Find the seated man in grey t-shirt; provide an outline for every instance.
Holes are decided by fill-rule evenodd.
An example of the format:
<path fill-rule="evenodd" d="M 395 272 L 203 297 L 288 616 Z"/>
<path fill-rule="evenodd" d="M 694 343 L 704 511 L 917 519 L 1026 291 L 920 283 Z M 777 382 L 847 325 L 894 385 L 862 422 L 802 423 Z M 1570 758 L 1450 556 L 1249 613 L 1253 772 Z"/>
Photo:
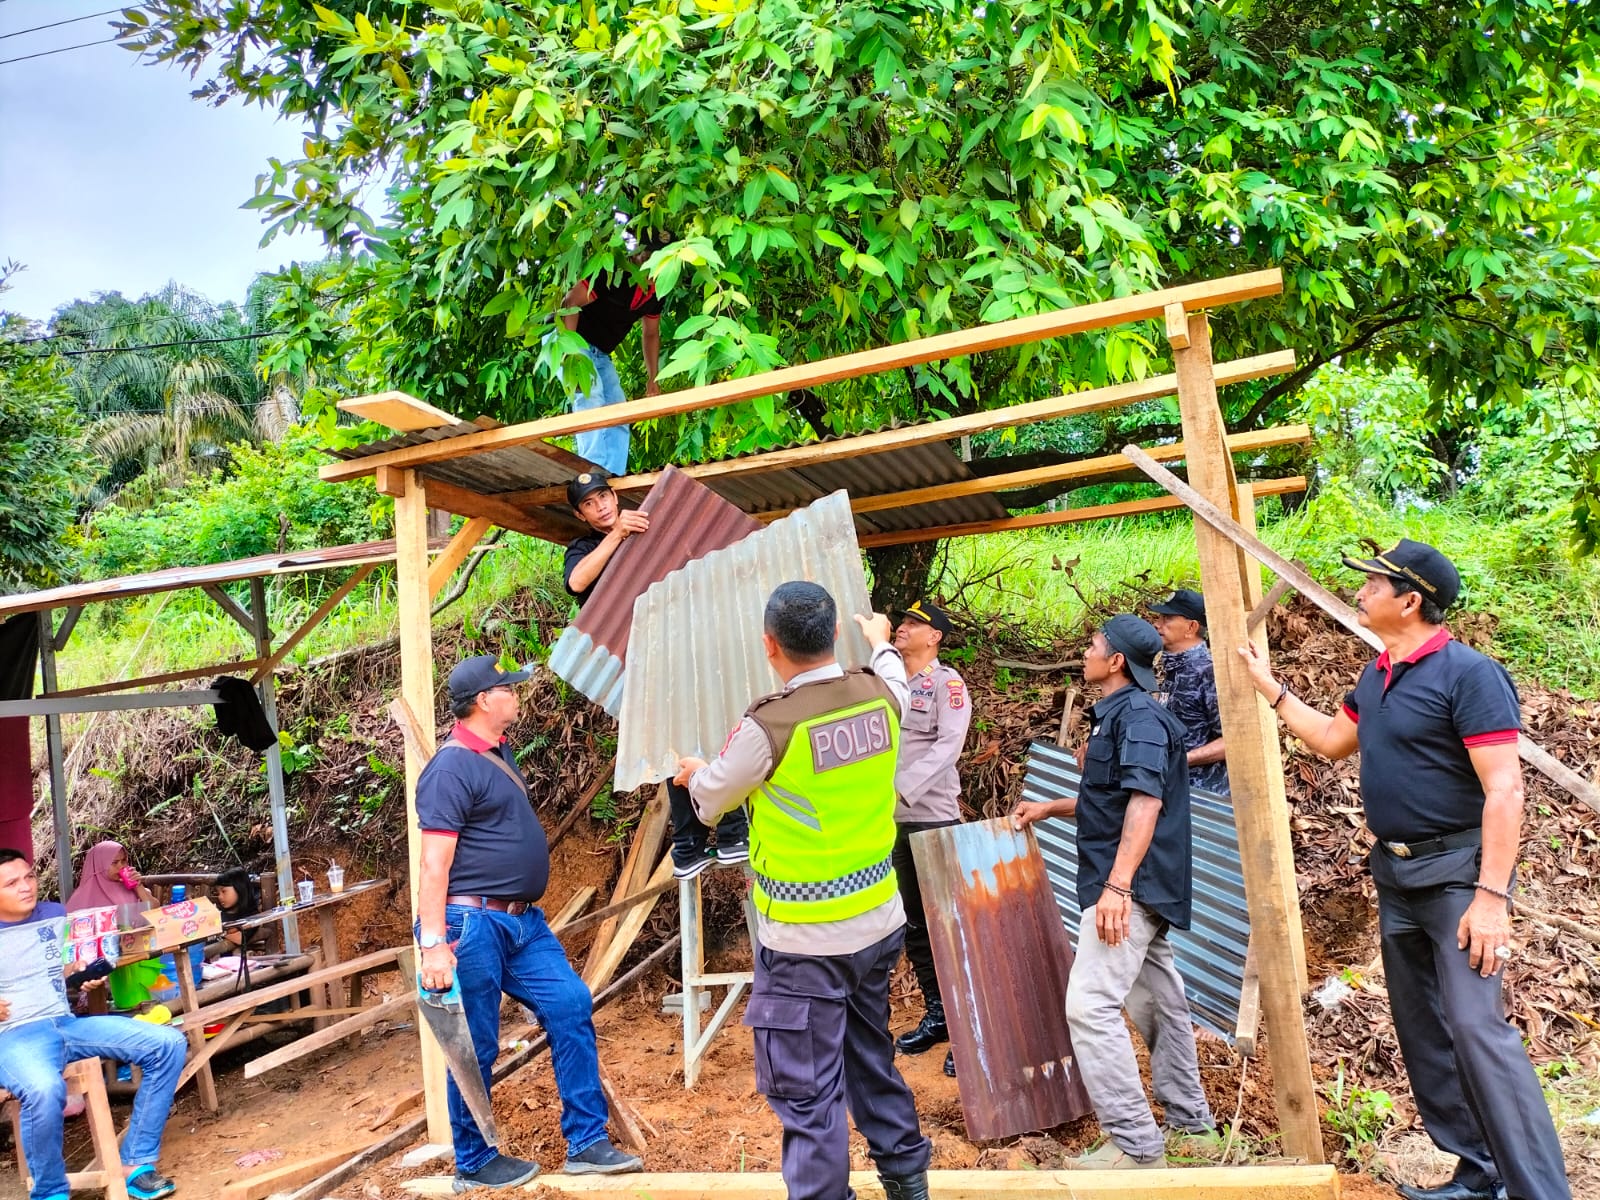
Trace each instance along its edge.
<path fill-rule="evenodd" d="M 178 1030 L 117 1016 L 73 1017 L 67 1001 L 67 983 L 108 973 L 104 959 L 82 975 L 64 975 L 66 912 L 60 903 L 37 901 L 37 877 L 26 859 L 14 849 L 0 849 L 0 1085 L 20 1100 L 22 1148 L 32 1175 L 31 1200 L 65 1200 L 69 1193 L 63 1150 L 63 1112 L 66 1096 L 61 1064 L 96 1056 L 141 1067 L 143 1075 L 120 1151 L 129 1195 L 136 1200 L 158 1200 L 175 1192 L 175 1184 L 155 1170 L 162 1134 L 185 1057 L 187 1041 Z"/>

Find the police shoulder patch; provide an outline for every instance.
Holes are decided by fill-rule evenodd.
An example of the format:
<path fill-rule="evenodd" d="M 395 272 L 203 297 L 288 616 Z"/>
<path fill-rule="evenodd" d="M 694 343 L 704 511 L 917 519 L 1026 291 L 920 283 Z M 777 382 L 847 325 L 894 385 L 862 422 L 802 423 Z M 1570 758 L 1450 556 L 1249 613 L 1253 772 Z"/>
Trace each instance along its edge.
<path fill-rule="evenodd" d="M 948 702 L 951 708 L 960 708 L 965 706 L 965 692 L 963 680 L 955 679 L 946 682 Z"/>

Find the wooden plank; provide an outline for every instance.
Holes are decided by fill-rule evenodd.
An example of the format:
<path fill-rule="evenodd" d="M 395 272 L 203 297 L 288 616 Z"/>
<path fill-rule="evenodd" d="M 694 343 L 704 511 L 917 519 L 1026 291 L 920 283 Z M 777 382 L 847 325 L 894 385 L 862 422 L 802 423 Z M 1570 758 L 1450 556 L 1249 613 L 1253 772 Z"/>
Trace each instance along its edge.
<path fill-rule="evenodd" d="M 1077 700 L 1079 696 L 1079 689 L 1074 685 L 1068 689 L 1063 705 L 1062 715 L 1058 728 L 1056 739 L 1056 745 L 1063 748 L 1067 747 L 1067 740 L 1074 715 Z"/>
<path fill-rule="evenodd" d="M 94 696 L 215 675 L 240 674 L 259 668 L 264 660 L 252 659 L 164 673 L 127 680 L 63 690 L 57 690 L 47 693 L 48 698 L 61 698 Z"/>
<path fill-rule="evenodd" d="M 396 696 L 390 703 L 388 710 L 392 719 L 401 730 L 407 751 L 418 756 L 424 764 L 433 757 L 436 750 L 431 733 L 425 735 L 421 723 L 404 696 Z"/>
<path fill-rule="evenodd" d="M 1321 1162 L 1323 1150 L 1302 1008 L 1295 946 L 1303 940 L 1279 741 L 1271 716 L 1253 688 L 1242 657 L 1233 650 L 1247 641 L 1248 585 L 1236 545 L 1202 522 L 1194 525 L 1211 641 L 1222 650 L 1215 657 L 1217 690 L 1252 931 L 1260 964 L 1262 1006 L 1271 1037 L 1271 1063 L 1276 1107 L 1285 1153 L 1310 1163 Z M 1189 445 L 1188 474 L 1195 493 L 1232 512 L 1238 512 L 1237 490 L 1212 373 L 1209 329 L 1204 313 L 1189 318 L 1189 347 L 1174 350 L 1184 441 Z"/>
<path fill-rule="evenodd" d="M 408 994 L 362 1010 L 356 1015 L 330 1025 L 247 1063 L 244 1070 L 245 1079 L 254 1078 L 266 1072 L 333 1044 L 354 1033 L 385 1020 L 391 1019 L 415 1007 L 415 998 Z"/>
<path fill-rule="evenodd" d="M 640 1154 L 646 1152 L 647 1146 L 634 1109 L 617 1091 L 603 1065 L 598 1069 L 602 1091 L 608 1103 L 611 1118 L 622 1135 L 621 1140 L 625 1146 Z"/>
<path fill-rule="evenodd" d="M 375 487 L 379 494 L 399 499 L 405 495 L 410 479 L 408 473 L 404 468 L 393 466 L 379 466 L 375 473 Z"/>
<path fill-rule="evenodd" d="M 936 968 L 942 981 L 964 1121 L 969 1139 L 979 1141 L 1008 1137 L 1076 1120 L 1093 1112 L 1062 1015 L 1074 957 L 1033 831 L 1014 829 L 1009 816 L 920 832 L 910 838 Z M 1054 1019 L 1038 1020 L 1040 1013 L 1054 1014 Z"/>
<path fill-rule="evenodd" d="M 576 918 L 593 899 L 597 892 L 594 886 L 585 886 L 572 896 L 555 917 L 550 920 L 549 925 L 552 932 L 557 932 Z"/>
<path fill-rule="evenodd" d="M 472 516 L 465 521 L 430 567 L 428 582 L 430 597 L 436 597 L 448 582 L 455 571 L 465 560 L 472 550 L 488 531 L 493 523 L 487 516 Z"/>
<path fill-rule="evenodd" d="M 615 933 L 598 961 L 591 963 L 583 978 L 592 991 L 600 991 L 608 984 L 637 939 L 660 897 L 655 896 L 633 907 L 629 913 L 620 920 Z M 674 883 L 672 876 L 673 866 L 670 854 L 665 854 L 648 881 L 647 888 Z"/>
<path fill-rule="evenodd" d="M 862 549 L 867 548 L 1043 527 L 1095 520 L 1105 520 L 1184 508 L 1184 501 L 1168 496 L 1040 513 L 991 520 L 917 529 L 858 535 L 858 543 Z M 1275 480 L 1255 481 L 1256 495 L 1268 495 L 1303 492 L 1308 484 L 1304 475 Z"/>
<path fill-rule="evenodd" d="M 553 930 L 563 937 L 573 936 L 625 914 L 640 904 L 650 901 L 673 889 L 677 881 L 669 879 L 663 883 L 646 887 L 622 899 L 583 917 L 575 919 L 558 930 Z"/>
<path fill-rule="evenodd" d="M 218 584 L 214 583 L 202 584 L 202 589 L 224 612 L 253 637 L 255 632 L 255 623 L 253 617 Z"/>
<path fill-rule="evenodd" d="M 330 967 L 321 967 L 306 974 L 226 998 L 215 1003 L 187 1011 L 182 1018 L 181 1027 L 186 1031 L 192 1026 L 197 1028 L 240 1012 L 247 1012 L 271 1000 L 286 998 L 302 991 L 319 989 L 329 980 L 386 967 L 395 962 L 406 947 L 395 947 L 373 952 Z"/>
<path fill-rule="evenodd" d="M 1286 579 L 1278 578 L 1252 610 L 1248 618 L 1248 625 L 1252 632 L 1265 621 L 1270 612 L 1277 606 L 1292 588 Z"/>
<path fill-rule="evenodd" d="M 368 420 L 374 421 L 401 432 L 413 432 L 462 423 L 460 418 L 399 390 L 390 391 L 341 399 L 336 405 L 338 409 Z"/>
<path fill-rule="evenodd" d="M 1091 389 L 955 417 L 711 463 L 682 466 L 677 469 L 704 483 L 710 480 L 822 464 L 900 448 L 957 439 L 978 433 L 1066 416 L 1083 415 L 1176 394 L 1177 376 L 1169 374 L 1126 383 Z M 1285 373 L 1294 367 L 1293 351 L 1284 351 L 1218 364 L 1218 384 L 1243 382 Z M 549 487 L 497 494 L 497 499 L 519 504 L 546 505 L 564 502 L 565 487 Z M 620 493 L 644 493 L 660 479 L 661 471 L 614 478 L 613 486 Z"/>
<path fill-rule="evenodd" d="M 1167 340 L 1174 349 L 1187 349 L 1190 344 L 1187 326 L 1187 315 L 1182 303 L 1173 303 L 1166 306 L 1163 314 Z"/>
<path fill-rule="evenodd" d="M 935 1170 L 927 1173 L 931 1200 L 981 1200 L 1010 1196 L 1069 1197 L 1073 1200 L 1338 1200 L 1339 1179 L 1332 1166 L 1262 1165 L 1239 1167 L 1194 1167 L 1136 1171 L 1084 1170 L 993 1171 L 989 1170 Z M 686 1200 L 784 1200 L 788 1191 L 778 1172 L 646 1173 L 614 1177 L 542 1175 L 525 1186 L 524 1191 L 569 1195 L 592 1200 Z M 423 1177 L 402 1182 L 399 1186 L 417 1196 L 451 1196 L 452 1176 Z M 884 1189 L 874 1171 L 851 1172 L 850 1186 L 861 1200 L 884 1200 Z"/>
<path fill-rule="evenodd" d="M 614 405 L 545 418 L 357 459 L 326 464 L 320 469 L 323 480 L 337 481 L 369 475 L 382 466 L 412 468 L 545 439 L 689 412 L 823 384 L 1162 316 L 1168 303 L 1181 303 L 1187 308 L 1218 306 L 1281 293 L 1282 272 L 1272 269 L 1201 282 L 946 333 Z"/>
<path fill-rule="evenodd" d="M 197 1026 L 195 1031 L 189 1034 L 192 1056 L 186 1061 L 173 1090 L 180 1088 L 191 1078 L 199 1077 L 198 1090 L 208 1111 L 217 1112 L 215 1085 L 210 1066 L 211 1059 L 234 1044 L 234 1036 L 244 1023 L 246 1013 L 239 1013 L 220 1031 L 207 1040 Z M 209 1103 L 205 1100 L 208 1084 L 212 1098 Z M 199 1034 L 199 1041 L 194 1040 Z"/>
<path fill-rule="evenodd" d="M 1384 648 L 1380 638 L 1360 623 L 1358 613 L 1300 567 L 1266 545 L 1180 479 L 1145 455 L 1138 447 L 1125 447 L 1124 452 L 1135 465 L 1206 523 L 1251 556 L 1274 571 L 1331 618 L 1379 652 Z M 1523 733 L 1518 740 L 1519 756 L 1592 810 L 1600 812 L 1600 790 Z"/>
<path fill-rule="evenodd" d="M 317 610 L 266 659 L 259 666 L 251 680 L 253 684 L 259 683 L 274 671 L 277 665 L 349 595 L 375 568 L 376 564 L 368 563 L 360 566 L 319 606 Z"/>
<path fill-rule="evenodd" d="M 669 814 L 666 786 L 658 786 L 655 794 L 642 815 L 612 895 L 612 905 L 626 899 L 645 884 L 646 873 L 652 870 L 666 837 Z M 582 974 L 586 981 L 590 981 L 591 973 L 605 955 L 607 946 L 618 928 L 617 918 L 602 922 L 593 942 Z M 591 990 L 597 990 L 591 981 Z"/>
<path fill-rule="evenodd" d="M 227 1182 L 220 1191 L 218 1200 L 262 1200 L 266 1197 L 297 1187 L 315 1178 L 331 1167 L 362 1151 L 372 1144 L 372 1138 L 366 1142 L 323 1153 Z"/>
<path fill-rule="evenodd" d="M 498 496 L 483 495 L 444 480 L 427 479 L 428 495 L 433 506 L 462 516 L 487 518 L 502 528 L 551 541 L 566 542 L 588 531 L 588 526 L 575 517 L 555 511 L 527 508 Z"/>
<path fill-rule="evenodd" d="M 401 661 L 401 697 L 408 708 L 416 743 L 407 738 L 405 759 L 408 872 L 411 917 L 416 921 L 420 870 L 421 835 L 416 810 L 416 783 L 427 760 L 421 748 L 436 745 L 435 708 L 436 685 L 431 633 L 431 600 L 428 579 L 428 506 L 435 501 L 433 484 L 413 475 L 394 507 L 396 562 L 397 619 Z M 424 1020 L 417 1023 L 429 1139 L 440 1144 L 450 1141 L 450 1127 L 446 1096 L 446 1069 L 443 1054 Z"/>
<path fill-rule="evenodd" d="M 851 511 L 860 514 L 938 502 L 966 496 L 995 494 L 1056 483 L 1093 478 L 1125 471 L 1131 464 L 1125 455 L 1119 453 L 896 492 L 865 496 L 851 496 Z M 1291 425 L 1229 436 L 1227 440 L 1230 453 L 1247 453 L 1267 448 L 1310 442 L 1311 432 L 1307 425 Z M 1148 452 L 1157 461 L 1174 461 L 1187 457 L 1183 442 L 1152 447 Z M 757 514 L 757 520 L 769 521 L 787 515 L 788 509 Z"/>
<path fill-rule="evenodd" d="M 1246 956 L 1238 1017 L 1236 1022 L 1234 1048 L 1244 1058 L 1255 1057 L 1260 1020 L 1260 973 L 1253 938 Z"/>
<path fill-rule="evenodd" d="M 189 1060 L 180 1076 L 179 1087 L 187 1076 L 199 1073 L 197 1088 L 203 1106 L 210 1112 L 216 1112 L 219 1106 L 218 1095 L 213 1074 L 209 1066 L 209 1060 L 228 1039 L 238 1026 L 237 1020 L 212 1039 L 212 1044 L 207 1046 L 203 1030 L 205 1022 L 191 1019 L 183 1028 L 189 1044 Z M 199 1006 L 187 945 L 179 945 L 172 953 L 180 996 L 186 1009 L 192 1014 Z"/>

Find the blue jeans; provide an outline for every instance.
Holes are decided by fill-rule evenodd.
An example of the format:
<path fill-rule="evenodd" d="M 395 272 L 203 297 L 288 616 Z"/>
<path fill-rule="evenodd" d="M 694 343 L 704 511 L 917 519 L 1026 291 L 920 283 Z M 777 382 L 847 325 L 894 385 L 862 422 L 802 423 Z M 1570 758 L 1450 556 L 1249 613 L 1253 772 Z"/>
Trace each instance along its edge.
<path fill-rule="evenodd" d="M 561 1127 L 571 1157 L 605 1138 L 609 1111 L 601 1088 L 590 991 L 571 966 L 540 909 L 531 907 L 519 917 L 488 909 L 446 905 L 446 931 L 456 957 L 463 1004 L 486 1091 L 499 1048 L 499 1018 L 502 992 L 532 1009 L 547 1034 L 557 1088 L 562 1101 Z M 447 1089 L 457 1172 L 475 1172 L 496 1155 L 484 1141 L 452 1078 Z"/>
<path fill-rule="evenodd" d="M 630 428 L 627 424 L 577 433 L 575 441 L 577 454 L 602 468 L 611 476 L 626 475 L 630 441 Z M 572 406 L 574 412 L 625 402 L 626 398 L 611 357 L 589 345 L 585 350 L 593 369 L 593 376 L 587 391 L 574 387 Z"/>
<path fill-rule="evenodd" d="M 33 1180 L 33 1200 L 67 1196 L 69 1190 L 63 1153 L 63 1113 L 67 1089 L 61 1074 L 67 1063 L 96 1056 L 141 1067 L 143 1075 L 120 1152 L 126 1166 L 144 1166 L 157 1162 L 163 1132 L 186 1055 L 187 1041 L 178 1030 L 117 1016 L 74 1017 L 67 1015 L 28 1022 L 0 1033 L 0 1085 L 20 1100 L 23 1149 Z"/>

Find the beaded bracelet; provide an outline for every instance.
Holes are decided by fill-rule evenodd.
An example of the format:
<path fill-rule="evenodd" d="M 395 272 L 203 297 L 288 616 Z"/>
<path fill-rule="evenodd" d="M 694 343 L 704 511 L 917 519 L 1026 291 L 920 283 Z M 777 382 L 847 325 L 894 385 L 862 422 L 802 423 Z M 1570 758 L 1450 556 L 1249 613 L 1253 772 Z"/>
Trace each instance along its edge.
<path fill-rule="evenodd" d="M 1122 897 L 1131 899 L 1132 895 L 1131 890 L 1125 889 L 1108 881 L 1103 885 L 1106 890 Z"/>
<path fill-rule="evenodd" d="M 1478 889 L 1510 902 L 1514 901 L 1514 896 L 1510 890 L 1503 890 L 1495 888 L 1485 883 L 1477 882 L 1474 886 Z"/>

